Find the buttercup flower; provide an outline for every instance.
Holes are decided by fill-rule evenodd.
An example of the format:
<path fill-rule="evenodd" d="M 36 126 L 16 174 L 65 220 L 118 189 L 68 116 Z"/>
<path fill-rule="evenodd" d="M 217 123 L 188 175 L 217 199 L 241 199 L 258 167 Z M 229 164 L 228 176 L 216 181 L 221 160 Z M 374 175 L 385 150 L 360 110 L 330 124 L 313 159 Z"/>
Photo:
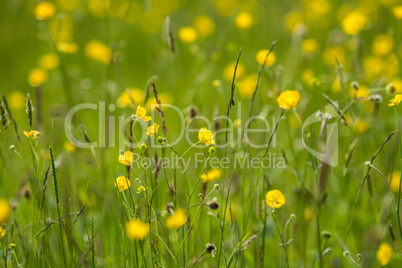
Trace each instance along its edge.
<path fill-rule="evenodd" d="M 253 18 L 251 14 L 246 12 L 240 12 L 236 17 L 236 26 L 240 29 L 248 29 L 252 26 L 253 22 Z"/>
<path fill-rule="evenodd" d="M 141 185 L 141 187 L 140 185 L 137 189 L 137 193 L 140 193 L 146 191 L 146 188 L 145 187 Z"/>
<path fill-rule="evenodd" d="M 48 53 L 50 54 L 46 54 L 40 57 L 38 61 L 38 65 L 42 68 L 49 70 L 57 68 L 59 65 L 59 59 L 57 55 L 58 54 L 52 53 Z"/>
<path fill-rule="evenodd" d="M 54 16 L 55 12 L 55 7 L 53 3 L 49 1 L 45 1 L 40 3 L 36 6 L 34 11 L 37 19 L 40 20 L 45 20 L 50 18 Z"/>
<path fill-rule="evenodd" d="M 145 108 L 144 108 L 140 105 L 138 105 L 136 112 L 136 114 L 137 118 L 141 121 L 147 122 L 151 120 L 152 119 L 151 117 L 146 115 L 146 111 Z"/>
<path fill-rule="evenodd" d="M 271 190 L 273 191 L 269 191 L 266 195 L 266 202 L 269 207 L 275 208 L 279 208 L 283 205 L 285 204 L 286 200 L 285 201 L 285 196 L 278 190 Z"/>
<path fill-rule="evenodd" d="M 48 80 L 48 75 L 46 71 L 40 68 L 33 68 L 29 73 L 28 77 L 28 81 L 31 86 L 36 87 L 41 85 Z"/>
<path fill-rule="evenodd" d="M 392 248 L 389 244 L 384 242 L 385 243 L 381 243 L 378 250 L 377 249 L 376 257 L 380 264 L 380 265 L 384 266 L 388 264 L 390 262 L 392 255 Z"/>
<path fill-rule="evenodd" d="M 78 52 L 78 45 L 75 43 L 69 43 L 61 42 L 57 44 L 57 50 L 64 53 L 69 54 L 73 54 Z"/>
<path fill-rule="evenodd" d="M 132 152 L 130 151 L 126 151 L 124 154 L 120 155 L 119 154 L 118 161 L 121 163 L 126 166 L 130 166 L 134 161 L 134 156 Z"/>
<path fill-rule="evenodd" d="M 201 175 L 201 179 L 206 182 L 212 181 L 220 178 L 222 171 L 219 169 L 213 169 Z"/>
<path fill-rule="evenodd" d="M 29 138 L 36 138 L 40 136 L 40 132 L 35 130 L 30 130 L 29 132 L 25 131 L 23 131 L 24 135 Z"/>
<path fill-rule="evenodd" d="M 148 127 L 148 132 L 147 130 L 146 135 L 151 136 L 151 137 L 155 135 L 156 134 L 157 134 L 159 127 L 160 126 L 156 123 L 154 123 L 154 124 Z"/>
<path fill-rule="evenodd" d="M 115 185 L 117 186 L 120 191 L 123 191 L 128 189 L 131 185 L 131 183 L 129 179 L 128 180 L 125 176 L 121 176 L 117 178 L 116 181 Z"/>
<path fill-rule="evenodd" d="M 101 42 L 97 40 L 91 40 L 87 45 L 85 51 L 87 57 L 93 60 L 104 64 L 108 64 L 111 62 L 112 58 L 112 51 L 110 47 Z"/>
<path fill-rule="evenodd" d="M 198 35 L 196 30 L 192 27 L 184 27 L 180 28 L 178 33 L 180 40 L 184 43 L 194 43 L 197 39 Z"/>
<path fill-rule="evenodd" d="M 149 225 L 145 223 L 138 219 L 133 219 L 135 220 L 130 220 L 130 221 L 126 223 L 126 229 L 127 237 L 132 240 L 141 240 L 145 238 L 149 233 Z"/>
<path fill-rule="evenodd" d="M 402 20 L 402 5 L 400 6 L 396 6 L 392 8 L 392 11 L 394 15 L 398 20 Z"/>
<path fill-rule="evenodd" d="M 8 221 L 11 216 L 11 214 L 12 210 L 10 205 L 8 201 L 9 200 L 4 199 L 0 199 L 0 225 Z"/>
<path fill-rule="evenodd" d="M 300 95 L 298 91 L 294 90 L 287 90 L 283 92 L 278 96 L 277 101 L 278 105 L 282 108 L 288 110 L 296 107 L 296 106 L 300 100 Z"/>
<path fill-rule="evenodd" d="M 208 130 L 204 127 L 205 128 L 201 128 L 198 135 L 198 138 L 200 142 L 205 144 L 206 145 L 211 145 L 215 144 L 215 140 L 213 138 L 213 132 Z"/>
<path fill-rule="evenodd" d="M 362 12 L 358 11 L 353 11 L 349 13 L 348 13 L 342 22 L 342 28 L 345 33 L 349 35 L 356 35 L 364 28 L 368 21 L 368 19 Z"/>
<path fill-rule="evenodd" d="M 1 239 L 5 236 L 6 232 L 7 231 L 0 226 L 0 239 Z"/>
<path fill-rule="evenodd" d="M 175 229 L 179 228 L 185 224 L 187 220 L 187 216 L 185 210 L 180 208 L 174 210 L 172 215 L 166 218 L 165 224 L 167 228 L 171 229 Z"/>
<path fill-rule="evenodd" d="M 388 105 L 389 106 L 397 106 L 402 100 L 402 94 L 398 94 L 396 95 L 395 95 L 393 99 L 391 99 Z"/>
<path fill-rule="evenodd" d="M 262 65 L 264 62 L 267 55 L 269 51 L 270 50 L 264 49 L 258 51 L 255 58 L 259 65 Z M 266 62 L 266 66 L 272 66 L 276 61 L 276 57 L 274 52 L 272 50 L 268 57 Z"/>
<path fill-rule="evenodd" d="M 194 26 L 200 34 L 202 36 L 209 36 L 213 34 L 215 30 L 215 24 L 213 20 L 209 17 L 204 15 L 199 15 L 194 19 L 193 24 Z"/>

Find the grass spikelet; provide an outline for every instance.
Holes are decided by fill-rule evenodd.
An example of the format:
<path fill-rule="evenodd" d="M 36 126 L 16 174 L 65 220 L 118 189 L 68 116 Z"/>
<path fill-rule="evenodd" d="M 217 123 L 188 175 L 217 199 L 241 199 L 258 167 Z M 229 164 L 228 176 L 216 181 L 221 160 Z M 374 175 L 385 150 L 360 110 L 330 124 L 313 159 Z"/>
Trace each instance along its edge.
<path fill-rule="evenodd" d="M 171 17 L 167 16 L 165 21 L 166 27 L 166 31 L 167 45 L 170 51 L 174 56 L 175 53 L 175 42 L 174 37 L 173 30 L 170 18 Z"/>
<path fill-rule="evenodd" d="M 3 93 L 2 96 L 2 105 L 4 105 L 4 109 L 5 108 L 10 120 L 14 123 L 13 124 L 16 136 L 18 140 L 20 140 L 20 136 L 19 136 L 17 124 L 15 120 L 12 115 L 11 111 L 10 111 L 6 97 L 5 97 Z"/>
<path fill-rule="evenodd" d="M 165 135 L 166 137 L 167 130 L 165 122 L 164 114 L 161 108 L 161 102 L 159 98 L 158 99 L 158 94 L 156 89 L 155 84 L 152 80 L 151 83 L 153 91 L 156 101 L 158 104 L 158 106 L 156 106 L 157 111 L 159 116 L 160 116 L 162 123 L 162 128 Z"/>
<path fill-rule="evenodd" d="M 26 112 L 28 116 L 29 125 L 32 130 L 33 124 L 33 108 L 32 103 L 29 92 L 27 95 L 26 106 Z"/>

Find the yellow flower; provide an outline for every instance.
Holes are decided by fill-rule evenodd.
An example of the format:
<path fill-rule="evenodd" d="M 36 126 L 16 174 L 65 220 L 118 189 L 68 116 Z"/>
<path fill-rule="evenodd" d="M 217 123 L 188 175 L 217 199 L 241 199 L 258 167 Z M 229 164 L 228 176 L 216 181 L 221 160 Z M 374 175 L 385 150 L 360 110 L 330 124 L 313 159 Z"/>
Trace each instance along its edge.
<path fill-rule="evenodd" d="M 269 52 L 269 50 L 263 49 L 258 51 L 255 58 L 259 65 L 262 65 L 264 62 L 268 52 Z M 266 66 L 272 66 L 276 61 L 276 57 L 274 52 L 271 52 L 268 57 L 266 62 Z"/>
<path fill-rule="evenodd" d="M 48 75 L 46 71 L 40 68 L 33 68 L 29 73 L 28 77 L 28 81 L 31 86 L 36 87 L 41 85 L 48 80 Z"/>
<path fill-rule="evenodd" d="M 137 118 L 141 121 L 147 122 L 151 120 L 152 119 L 151 117 L 146 115 L 146 110 L 140 105 L 138 105 L 136 112 L 136 114 Z"/>
<path fill-rule="evenodd" d="M 122 191 L 127 190 L 131 185 L 131 183 L 129 179 L 128 180 L 125 176 L 121 176 L 117 178 L 115 184 L 121 192 Z"/>
<path fill-rule="evenodd" d="M 358 98 L 362 98 L 370 96 L 370 92 L 368 87 L 364 85 L 359 85 L 357 92 L 354 88 L 351 88 L 349 92 L 350 93 L 349 95 L 354 98 L 354 97 Z"/>
<path fill-rule="evenodd" d="M 147 130 L 146 135 L 151 136 L 151 137 L 155 135 L 156 134 L 157 134 L 159 127 L 160 126 L 156 123 L 154 123 L 154 124 L 148 127 L 148 132 Z"/>
<path fill-rule="evenodd" d="M 134 155 L 131 151 L 127 151 L 123 154 L 119 155 L 118 160 L 121 163 L 126 166 L 130 166 L 134 161 Z"/>
<path fill-rule="evenodd" d="M 285 24 L 287 29 L 292 33 L 298 29 L 302 28 L 303 27 L 303 23 L 304 21 L 303 16 L 301 13 L 293 11 L 285 15 Z"/>
<path fill-rule="evenodd" d="M 285 196 L 278 190 L 271 190 L 273 191 L 269 191 L 266 195 L 266 202 L 269 207 L 275 208 L 279 208 L 283 205 L 285 204 L 286 200 L 285 201 Z"/>
<path fill-rule="evenodd" d="M 239 83 L 238 90 L 240 95 L 243 97 L 251 97 L 254 91 L 255 91 L 257 80 L 257 74 L 251 74 L 243 78 Z"/>
<path fill-rule="evenodd" d="M 7 231 L 0 226 L 0 239 L 1 239 L 5 236 L 6 232 Z"/>
<path fill-rule="evenodd" d="M 238 215 L 239 215 L 238 206 L 236 204 L 232 203 L 230 208 L 229 210 L 229 206 L 227 207 L 225 217 L 226 222 L 230 222 L 231 218 L 234 220 L 237 219 Z"/>
<path fill-rule="evenodd" d="M 235 62 L 232 62 L 225 67 L 223 72 L 223 76 L 226 81 L 230 82 L 232 81 L 235 68 Z M 240 62 L 239 61 L 237 68 L 236 75 L 236 79 L 240 79 L 244 75 L 245 71 L 245 69 L 244 65 Z"/>
<path fill-rule="evenodd" d="M 296 106 L 300 100 L 300 95 L 298 91 L 294 90 L 287 90 L 283 92 L 278 96 L 277 101 L 278 105 L 282 108 L 288 110 L 296 107 Z"/>
<path fill-rule="evenodd" d="M 117 104 L 118 106 L 123 108 L 129 106 L 134 100 L 134 104 L 138 105 L 139 104 L 145 101 L 145 96 L 144 91 L 134 87 L 131 87 L 126 90 L 123 91 L 120 95 L 117 101 Z"/>
<path fill-rule="evenodd" d="M 139 186 L 137 189 L 137 193 L 140 193 L 146 191 L 147 188 L 143 187 L 145 186 Z"/>
<path fill-rule="evenodd" d="M 358 119 L 357 121 L 356 119 L 355 126 L 356 130 L 358 134 L 362 134 L 363 133 L 367 130 L 369 126 L 367 122 L 363 120 Z"/>
<path fill-rule="evenodd" d="M 329 47 L 325 49 L 322 56 L 324 61 L 329 65 L 336 66 L 337 64 L 337 63 L 335 59 L 336 57 L 341 64 L 344 63 L 345 59 L 345 52 L 343 48 L 338 46 L 339 47 Z"/>
<path fill-rule="evenodd" d="M 236 25 L 239 29 L 248 29 L 252 26 L 253 22 L 253 18 L 251 14 L 246 12 L 240 12 L 236 17 L 235 21 Z"/>
<path fill-rule="evenodd" d="M 142 144 L 138 145 L 139 149 L 142 150 L 142 151 L 147 149 L 148 147 L 149 149 L 149 146 L 143 142 Z"/>
<path fill-rule="evenodd" d="M 200 34 L 200 35 L 204 37 L 209 36 L 213 34 L 215 30 L 215 24 L 213 20 L 209 17 L 205 15 L 200 15 L 194 18 L 193 25 L 197 30 Z"/>
<path fill-rule="evenodd" d="M 206 182 L 212 181 L 220 178 L 222 171 L 219 169 L 213 169 L 201 175 L 201 179 Z"/>
<path fill-rule="evenodd" d="M 38 64 L 41 68 L 49 70 L 57 68 L 59 65 L 59 60 L 58 56 L 54 53 L 48 53 L 50 54 L 46 54 L 39 58 L 38 63 Z"/>
<path fill-rule="evenodd" d="M 385 56 L 391 53 L 392 52 L 393 44 L 393 40 L 391 35 L 387 34 L 382 34 L 376 36 L 373 43 L 372 50 L 373 54 L 374 54 L 378 56 Z"/>
<path fill-rule="evenodd" d="M 392 11 L 394 15 L 398 20 L 402 20 L 402 6 L 396 6 L 392 8 Z"/>
<path fill-rule="evenodd" d="M 91 40 L 87 45 L 85 51 L 87 57 L 93 60 L 104 64 L 108 64 L 111 62 L 112 58 L 112 51 L 110 47 L 101 42 L 97 40 Z"/>
<path fill-rule="evenodd" d="M 127 237 L 132 240 L 141 240 L 145 238 L 149 233 L 150 229 L 149 230 L 149 225 L 145 223 L 140 220 L 136 219 L 132 220 L 130 220 L 130 221 L 126 223 L 126 229 Z"/>
<path fill-rule="evenodd" d="M 389 106 L 397 106 L 402 100 L 402 94 L 398 94 L 396 95 L 395 95 L 393 99 L 391 99 L 388 105 Z"/>
<path fill-rule="evenodd" d="M 11 207 L 7 199 L 1 198 L 0 201 L 0 225 L 6 222 L 10 219 L 12 211 Z"/>
<path fill-rule="evenodd" d="M 346 16 L 342 21 L 342 28 L 345 33 L 349 35 L 356 35 L 364 28 L 368 21 L 368 18 L 361 12 L 356 10 L 347 14 Z"/>
<path fill-rule="evenodd" d="M 25 95 L 19 91 L 12 91 L 8 96 L 9 106 L 11 110 L 18 110 L 22 109 L 25 105 Z"/>
<path fill-rule="evenodd" d="M 215 140 L 213 138 L 213 132 L 208 130 L 204 127 L 205 128 L 201 128 L 198 135 L 198 138 L 200 142 L 205 144 L 206 145 L 211 145 L 215 144 Z"/>
<path fill-rule="evenodd" d="M 64 143 L 64 149 L 68 152 L 70 153 L 75 152 L 76 148 L 71 142 L 67 141 Z"/>
<path fill-rule="evenodd" d="M 77 53 L 78 49 L 78 45 L 75 43 L 69 43 L 61 42 L 57 44 L 57 50 L 64 53 L 69 54 L 73 54 Z"/>
<path fill-rule="evenodd" d="M 402 94 L 402 79 L 398 78 L 393 78 L 387 86 L 387 92 L 393 94 Z"/>
<path fill-rule="evenodd" d="M 56 2 L 58 7 L 63 11 L 71 11 L 75 9 L 79 6 L 80 2 L 80 0 L 57 0 Z"/>
<path fill-rule="evenodd" d="M 382 267 L 386 265 L 390 262 L 392 255 L 392 248 L 388 243 L 382 242 L 384 243 L 381 243 L 378 250 L 377 249 L 376 257 Z"/>
<path fill-rule="evenodd" d="M 40 20 L 45 20 L 50 18 L 54 16 L 55 12 L 55 7 L 53 3 L 49 1 L 45 1 L 40 3 L 36 6 L 34 11 L 37 19 Z"/>
<path fill-rule="evenodd" d="M 307 53 L 314 53 L 318 51 L 320 46 L 320 44 L 314 39 L 307 39 L 303 41 L 301 45 L 302 51 L 306 52 Z"/>
<path fill-rule="evenodd" d="M 29 138 L 36 138 L 40 136 L 40 132 L 35 130 L 30 130 L 29 132 L 25 131 L 23 131 L 24 135 Z"/>
<path fill-rule="evenodd" d="M 165 221 L 165 224 L 167 228 L 171 229 L 175 229 L 179 228 L 184 225 L 187 221 L 187 217 L 186 213 L 184 209 L 179 208 L 173 211 L 173 215 L 167 217 Z"/>
<path fill-rule="evenodd" d="M 392 173 L 391 180 L 391 188 L 393 192 L 397 193 L 399 191 L 400 175 L 400 171 L 395 171 Z"/>
<path fill-rule="evenodd" d="M 180 39 L 183 43 L 194 43 L 197 39 L 198 35 L 196 30 L 192 27 L 181 27 L 178 32 L 178 35 Z"/>

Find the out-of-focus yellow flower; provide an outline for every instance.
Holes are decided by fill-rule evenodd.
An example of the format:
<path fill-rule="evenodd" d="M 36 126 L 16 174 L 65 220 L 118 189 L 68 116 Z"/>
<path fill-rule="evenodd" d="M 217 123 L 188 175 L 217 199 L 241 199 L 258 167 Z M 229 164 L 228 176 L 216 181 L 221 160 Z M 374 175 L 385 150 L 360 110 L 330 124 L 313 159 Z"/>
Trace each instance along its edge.
<path fill-rule="evenodd" d="M 64 144 L 64 148 L 67 152 L 72 153 L 76 151 L 76 148 L 71 142 L 67 141 Z"/>
<path fill-rule="evenodd" d="M 35 130 L 30 130 L 29 132 L 25 131 L 23 131 L 24 135 L 29 138 L 36 138 L 40 136 L 40 132 Z"/>
<path fill-rule="evenodd" d="M 266 202 L 269 207 L 275 208 L 279 208 L 283 205 L 284 205 L 286 201 L 284 196 L 281 191 L 277 190 L 271 190 L 273 191 L 269 191 L 266 195 Z"/>
<path fill-rule="evenodd" d="M 362 12 L 358 10 L 354 10 L 356 11 L 352 11 L 346 15 L 346 16 L 342 21 L 342 28 L 345 33 L 349 35 L 357 35 L 366 25 L 369 20 L 368 19 L 366 15 Z"/>
<path fill-rule="evenodd" d="M 366 132 L 369 126 L 367 122 L 363 120 L 359 119 L 360 120 L 356 120 L 355 125 L 356 130 L 358 134 L 362 134 L 362 133 Z"/>
<path fill-rule="evenodd" d="M 26 96 L 22 93 L 19 91 L 12 91 L 8 96 L 8 98 L 7 98 L 9 102 L 8 103 L 10 109 L 13 110 L 19 110 L 23 108 L 25 104 L 25 100 Z"/>
<path fill-rule="evenodd" d="M 155 135 L 156 134 L 157 134 L 159 127 L 160 126 L 156 123 L 154 123 L 154 124 L 148 127 L 146 134 L 147 135 L 151 137 Z"/>
<path fill-rule="evenodd" d="M 80 0 L 57 0 L 56 2 L 57 6 L 60 10 L 68 12 L 73 10 L 77 8 L 80 4 Z"/>
<path fill-rule="evenodd" d="M 7 231 L 0 226 L 0 239 L 1 239 L 5 236 L 6 232 Z"/>
<path fill-rule="evenodd" d="M 134 100 L 134 105 L 137 105 L 145 101 L 145 96 L 144 91 L 134 87 L 130 87 L 130 88 L 122 92 L 119 97 L 117 101 L 117 104 L 118 106 L 123 108 L 129 106 Z"/>
<path fill-rule="evenodd" d="M 258 51 L 255 58 L 259 65 L 262 65 L 264 62 L 268 52 L 269 52 L 269 50 L 263 49 Z M 272 66 L 276 61 L 276 57 L 274 52 L 272 51 L 269 55 L 266 62 L 266 66 Z"/>
<path fill-rule="evenodd" d="M 391 183 L 390 183 L 392 191 L 395 193 L 397 193 L 399 191 L 400 175 L 400 171 L 393 171 L 392 175 L 391 176 Z"/>
<path fill-rule="evenodd" d="M 303 217 L 306 222 L 310 222 L 313 218 L 313 212 L 311 208 L 306 207 L 305 209 L 304 207 L 303 213 Z"/>
<path fill-rule="evenodd" d="M 146 188 L 145 187 L 141 185 L 141 187 L 140 185 L 137 189 L 137 193 L 140 193 L 146 191 Z"/>
<path fill-rule="evenodd" d="M 53 3 L 49 1 L 45 1 L 40 3 L 36 6 L 34 11 L 37 19 L 40 20 L 45 20 L 50 18 L 54 16 L 55 12 L 55 7 Z"/>
<path fill-rule="evenodd" d="M 329 47 L 324 50 L 323 54 L 323 58 L 324 62 L 328 64 L 328 65 L 335 66 L 337 65 L 336 59 L 336 57 L 341 64 L 344 63 L 345 59 L 345 52 L 343 48 L 338 46 L 339 47 Z"/>
<path fill-rule="evenodd" d="M 89 0 L 87 1 L 88 9 L 90 12 L 92 14 L 97 17 L 104 17 L 106 14 L 107 10 L 109 10 L 111 1 L 109 0 Z"/>
<path fill-rule="evenodd" d="M 364 98 L 370 96 L 370 92 L 368 87 L 364 85 L 359 85 L 357 92 L 354 88 L 351 88 L 349 91 L 351 97 L 362 98 Z"/>
<path fill-rule="evenodd" d="M 127 151 L 123 154 L 119 155 L 118 160 L 120 163 L 126 166 L 130 166 L 134 161 L 134 155 L 131 151 Z"/>
<path fill-rule="evenodd" d="M 214 5 L 221 16 L 230 16 L 233 12 L 236 7 L 237 3 L 236 1 L 230 0 L 214 0 Z"/>
<path fill-rule="evenodd" d="M 234 62 L 232 62 L 225 67 L 223 72 L 223 76 L 226 81 L 230 82 L 232 81 L 236 63 Z M 244 65 L 240 62 L 239 61 L 237 68 L 236 75 L 236 79 L 240 79 L 244 75 L 245 71 L 245 69 Z"/>
<path fill-rule="evenodd" d="M 312 19 L 319 19 L 321 18 L 328 13 L 331 9 L 331 4 L 329 1 L 325 0 L 307 0 L 309 1 L 304 1 L 306 10 L 308 10 L 308 12 L 306 12 L 306 16 Z"/>
<path fill-rule="evenodd" d="M 11 207 L 7 199 L 1 198 L 0 201 L 0 225 L 6 222 L 10 219 L 12 211 Z"/>
<path fill-rule="evenodd" d="M 162 104 L 170 104 L 173 102 L 172 95 L 168 93 L 164 92 L 161 93 L 157 95 Z M 155 99 L 156 98 L 149 98 L 146 103 L 144 107 L 148 110 L 156 109 L 154 108 L 158 105 L 159 106 Z M 161 108 L 162 110 L 166 108 L 163 105 Z"/>
<path fill-rule="evenodd" d="M 167 217 L 165 221 L 165 226 L 170 229 L 177 229 L 184 225 L 187 221 L 187 217 L 186 213 L 184 209 L 179 208 L 173 211 L 173 215 Z"/>
<path fill-rule="evenodd" d="M 78 45 L 75 43 L 71 43 L 59 42 L 57 45 L 57 50 L 63 53 L 70 54 L 74 54 L 78 52 Z"/>
<path fill-rule="evenodd" d="M 311 69 L 304 69 L 301 75 L 301 80 L 306 84 L 310 84 L 311 78 L 312 80 L 315 76 L 315 74 L 313 70 Z"/>
<path fill-rule="evenodd" d="M 121 176 L 117 178 L 115 184 L 121 192 L 122 191 L 127 190 L 131 185 L 131 183 L 129 179 L 124 176 Z"/>
<path fill-rule="evenodd" d="M 57 44 L 61 42 L 69 43 L 73 42 L 74 32 L 74 21 L 70 13 L 64 13 L 63 16 L 57 16 L 53 18 L 49 21 L 49 32 L 53 41 Z"/>
<path fill-rule="evenodd" d="M 398 78 L 393 78 L 387 86 L 387 92 L 393 94 L 402 94 L 402 79 Z"/>
<path fill-rule="evenodd" d="M 400 6 L 396 6 L 392 8 L 392 11 L 394 15 L 398 20 L 402 20 L 402 5 Z"/>
<path fill-rule="evenodd" d="M 41 68 L 49 70 L 57 68 L 59 65 L 59 59 L 57 55 L 58 54 L 52 53 L 48 53 L 50 54 L 46 54 L 40 57 L 38 61 L 38 64 Z"/>
<path fill-rule="evenodd" d="M 87 45 L 85 51 L 87 57 L 93 60 L 104 64 L 108 64 L 111 62 L 112 58 L 112 52 L 111 48 L 98 40 L 91 40 Z"/>
<path fill-rule="evenodd" d="M 398 56 L 395 55 L 395 54 L 391 54 L 385 58 L 384 61 L 384 68 L 383 72 L 387 79 L 390 79 L 394 77 L 399 74 L 399 65 Z"/>
<path fill-rule="evenodd" d="M 391 99 L 388 105 L 389 106 L 395 106 L 399 105 L 399 104 L 402 100 L 402 94 L 398 94 L 392 99 Z"/>
<path fill-rule="evenodd" d="M 220 178 L 222 171 L 219 169 L 213 169 L 201 175 L 201 179 L 206 182 L 212 181 Z"/>
<path fill-rule="evenodd" d="M 387 34 L 382 34 L 376 36 L 373 43 L 372 50 L 373 54 L 377 55 L 378 56 L 385 56 L 391 53 L 392 52 L 393 44 L 393 39 L 391 35 Z"/>
<path fill-rule="evenodd" d="M 40 68 L 35 68 L 31 70 L 28 75 L 28 81 L 31 86 L 36 87 L 41 85 L 47 81 L 48 79 L 48 75 L 46 71 Z"/>
<path fill-rule="evenodd" d="M 378 250 L 377 249 L 376 257 L 379 262 L 381 266 L 383 266 L 387 265 L 390 261 L 392 257 L 392 248 L 388 243 L 382 242 L 384 243 L 381 243 Z"/>
<path fill-rule="evenodd" d="M 200 35 L 204 37 L 209 36 L 213 34 L 215 30 L 215 22 L 209 17 L 205 15 L 198 15 L 193 21 L 193 25 L 197 30 Z"/>
<path fill-rule="evenodd" d="M 141 240 L 148 236 L 150 230 L 149 225 L 145 223 L 138 219 L 133 219 L 126 223 L 126 229 L 127 237 L 132 240 Z"/>
<path fill-rule="evenodd" d="M 250 29 L 253 24 L 253 18 L 251 14 L 247 12 L 240 12 L 236 17 L 235 21 L 237 28 L 242 29 Z"/>
<path fill-rule="evenodd" d="M 363 70 L 364 70 L 368 80 L 374 80 L 378 78 L 382 73 L 384 69 L 384 62 L 382 58 L 377 56 L 368 56 L 363 59 Z"/>
<path fill-rule="evenodd" d="M 318 51 L 320 47 L 320 45 L 316 40 L 311 38 L 312 39 L 307 39 L 303 41 L 301 45 L 302 51 L 306 52 L 307 53 L 314 53 Z"/>
<path fill-rule="evenodd" d="M 229 210 L 229 206 L 227 207 L 225 217 L 226 222 L 230 222 L 231 218 L 231 216 L 234 221 L 238 216 L 239 212 L 238 211 L 238 206 L 236 204 L 232 203 L 230 208 Z"/>
<path fill-rule="evenodd" d="M 277 102 L 280 107 L 287 110 L 295 108 L 298 103 L 300 100 L 300 95 L 298 91 L 294 90 L 287 90 L 283 92 L 277 97 Z"/>
<path fill-rule="evenodd" d="M 197 31 L 192 27 L 181 27 L 178 32 L 178 35 L 180 39 L 183 43 L 189 43 L 187 44 L 193 43 L 197 40 L 198 36 Z"/>
<path fill-rule="evenodd" d="M 240 126 L 242 122 L 241 119 L 237 118 L 238 119 L 235 119 L 233 123 L 234 127 L 236 127 Z"/>
<path fill-rule="evenodd" d="M 152 119 L 151 117 L 146 115 L 146 112 L 145 108 L 144 108 L 140 105 L 138 105 L 136 112 L 136 116 L 138 119 L 138 120 L 146 122 L 150 121 Z"/>
<path fill-rule="evenodd" d="M 287 29 L 292 33 L 296 31 L 298 29 L 302 28 L 304 24 L 304 21 L 303 14 L 298 12 L 293 11 L 285 15 L 285 24 Z"/>
<path fill-rule="evenodd" d="M 257 74 L 250 74 L 244 78 L 239 82 L 238 91 L 241 96 L 244 97 L 248 98 L 251 97 L 256 87 L 257 79 Z"/>
<path fill-rule="evenodd" d="M 204 127 L 200 129 L 198 136 L 198 138 L 200 142 L 205 144 L 206 145 L 211 145 L 215 144 L 215 140 L 213 138 L 213 132 L 208 130 L 208 129 Z"/>

